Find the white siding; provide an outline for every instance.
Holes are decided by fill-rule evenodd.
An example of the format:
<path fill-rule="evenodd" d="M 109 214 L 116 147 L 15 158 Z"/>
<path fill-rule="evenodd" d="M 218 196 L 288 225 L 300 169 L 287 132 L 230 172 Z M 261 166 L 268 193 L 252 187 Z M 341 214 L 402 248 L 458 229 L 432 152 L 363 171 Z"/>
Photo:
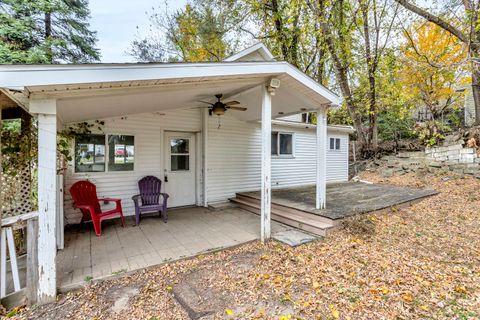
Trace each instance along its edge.
<path fill-rule="evenodd" d="M 260 157 L 261 153 L 260 124 L 244 123 L 226 115 L 221 117 L 221 125 L 218 129 L 218 119 L 211 117 L 209 123 L 209 139 L 208 150 L 209 154 L 208 173 L 208 198 L 209 202 L 223 201 L 234 196 L 236 192 L 260 189 Z M 305 129 L 274 125 L 271 131 L 290 132 L 294 134 L 294 157 L 272 157 L 272 186 L 277 188 L 303 185 L 314 184 L 316 175 L 316 163 L 315 154 L 316 142 L 315 129 Z M 348 133 L 337 133 L 329 130 L 328 136 L 341 138 L 341 151 L 333 151 L 327 150 L 327 182 L 348 181 Z"/>
<path fill-rule="evenodd" d="M 90 173 L 74 173 L 73 165 L 69 166 L 65 181 L 65 215 L 67 224 L 78 223 L 81 217 L 80 212 L 73 209 L 69 189 L 74 182 L 81 180 L 88 179 L 96 184 L 99 197 L 112 197 L 121 198 L 124 215 L 134 214 L 132 196 L 138 193 L 137 180 L 146 175 L 155 175 L 163 179 L 163 157 L 161 151 L 163 137 L 162 130 L 183 131 L 197 132 L 201 130 L 201 120 L 200 111 L 194 109 L 167 113 L 163 115 L 157 114 L 143 114 L 105 119 L 105 125 L 103 131 L 107 134 L 122 134 L 135 136 L 135 158 L 134 171 Z"/>
<path fill-rule="evenodd" d="M 327 141 L 327 182 L 339 182 L 348 180 L 348 176 L 349 160 L 348 161 L 349 154 L 348 150 L 349 146 L 349 138 L 348 134 L 336 132 L 330 129 L 327 133 L 328 138 Z M 340 138 L 340 150 L 329 150 L 329 138 Z"/>
<path fill-rule="evenodd" d="M 98 195 L 104 197 L 118 197 L 122 199 L 123 210 L 126 215 L 135 214 L 131 197 L 138 192 L 137 181 L 145 175 L 155 175 L 163 179 L 162 134 L 163 130 L 201 132 L 201 115 L 199 110 L 187 110 L 183 111 L 170 112 L 163 115 L 151 114 L 143 114 L 105 119 L 104 134 L 123 134 L 135 136 L 135 171 L 91 173 L 74 173 L 71 165 L 65 179 L 65 215 L 67 224 L 76 223 L 80 220 L 80 213 L 73 209 L 70 195 L 68 189 L 76 181 L 88 179 L 97 185 Z M 261 153 L 260 124 L 243 122 L 227 114 L 221 117 L 209 117 L 208 168 L 208 202 L 225 201 L 239 191 L 260 190 L 260 169 Z M 294 157 L 272 157 L 272 187 L 282 187 L 315 184 L 315 150 L 316 146 L 315 129 L 308 129 L 274 125 L 272 131 L 289 132 L 294 133 Z M 332 133 L 332 136 L 341 138 L 341 151 L 327 151 L 327 181 L 346 181 L 348 177 L 348 133 Z M 331 136 L 330 129 L 327 136 Z"/>

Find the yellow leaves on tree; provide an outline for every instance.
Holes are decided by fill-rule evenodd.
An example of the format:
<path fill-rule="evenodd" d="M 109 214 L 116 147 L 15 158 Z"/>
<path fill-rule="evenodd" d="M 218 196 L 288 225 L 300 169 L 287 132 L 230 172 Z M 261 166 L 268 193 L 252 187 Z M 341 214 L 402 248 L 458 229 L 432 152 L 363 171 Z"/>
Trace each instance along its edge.
<path fill-rule="evenodd" d="M 183 60 L 190 62 L 221 61 L 225 56 L 227 48 L 222 36 L 221 30 L 215 30 L 221 27 L 215 22 L 216 18 L 213 12 L 209 10 L 202 12 L 197 12 L 191 4 L 187 4 L 182 12 L 175 14 L 176 26 L 173 42 L 181 54 Z"/>
<path fill-rule="evenodd" d="M 409 29 L 404 31 L 405 43 L 401 46 L 402 58 L 402 68 L 398 71 L 404 91 L 409 92 L 410 98 L 418 102 L 417 106 L 423 105 L 433 115 L 434 119 L 450 108 L 454 107 L 459 94 L 456 90 L 466 80 L 464 65 L 466 61 L 466 47 L 456 37 L 432 23 L 412 24 Z"/>

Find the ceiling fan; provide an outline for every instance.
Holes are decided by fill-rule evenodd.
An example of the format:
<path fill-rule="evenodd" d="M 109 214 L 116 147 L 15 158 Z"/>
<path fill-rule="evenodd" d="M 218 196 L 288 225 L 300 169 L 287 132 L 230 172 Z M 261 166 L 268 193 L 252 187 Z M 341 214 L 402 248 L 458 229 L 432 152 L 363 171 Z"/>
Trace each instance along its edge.
<path fill-rule="evenodd" d="M 224 114 L 226 110 L 246 111 L 247 109 L 248 108 L 237 106 L 241 103 L 239 102 L 234 100 L 225 103 L 221 101 L 221 99 L 223 95 L 221 94 L 216 94 L 217 101 L 214 103 L 203 101 L 198 101 L 200 102 L 211 105 L 208 108 L 211 114 L 216 114 L 214 115 L 220 116 Z"/>

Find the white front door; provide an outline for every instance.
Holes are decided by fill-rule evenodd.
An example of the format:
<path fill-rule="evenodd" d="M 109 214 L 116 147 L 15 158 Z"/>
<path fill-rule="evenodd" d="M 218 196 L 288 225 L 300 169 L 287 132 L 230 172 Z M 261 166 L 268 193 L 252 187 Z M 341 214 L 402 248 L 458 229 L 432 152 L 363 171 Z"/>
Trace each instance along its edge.
<path fill-rule="evenodd" d="M 194 205 L 196 202 L 196 198 L 195 145 L 195 134 L 191 133 L 175 132 L 165 132 L 165 178 L 165 192 L 170 196 L 168 200 L 168 207 L 172 207 Z"/>

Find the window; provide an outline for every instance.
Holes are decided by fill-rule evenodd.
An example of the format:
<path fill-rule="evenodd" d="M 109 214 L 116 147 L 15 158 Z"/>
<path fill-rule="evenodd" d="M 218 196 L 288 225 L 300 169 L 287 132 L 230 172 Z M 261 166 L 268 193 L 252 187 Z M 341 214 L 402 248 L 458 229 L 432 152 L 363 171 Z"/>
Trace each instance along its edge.
<path fill-rule="evenodd" d="M 109 135 L 108 138 L 109 155 L 108 168 L 109 171 L 133 171 L 134 167 L 134 159 L 135 155 L 134 144 L 134 136 L 122 135 Z"/>
<path fill-rule="evenodd" d="M 340 138 L 330 138 L 330 145 L 329 149 L 332 150 L 340 150 Z"/>
<path fill-rule="evenodd" d="M 293 155 L 293 134 L 289 133 L 272 132 L 271 145 L 271 154 L 274 155 Z"/>
<path fill-rule="evenodd" d="M 75 138 L 75 172 L 101 172 L 105 171 L 105 135 L 86 135 Z"/>
<path fill-rule="evenodd" d="M 189 171 L 189 163 L 190 159 L 189 154 L 189 139 L 174 138 L 170 139 L 170 149 L 171 158 L 171 171 Z"/>

